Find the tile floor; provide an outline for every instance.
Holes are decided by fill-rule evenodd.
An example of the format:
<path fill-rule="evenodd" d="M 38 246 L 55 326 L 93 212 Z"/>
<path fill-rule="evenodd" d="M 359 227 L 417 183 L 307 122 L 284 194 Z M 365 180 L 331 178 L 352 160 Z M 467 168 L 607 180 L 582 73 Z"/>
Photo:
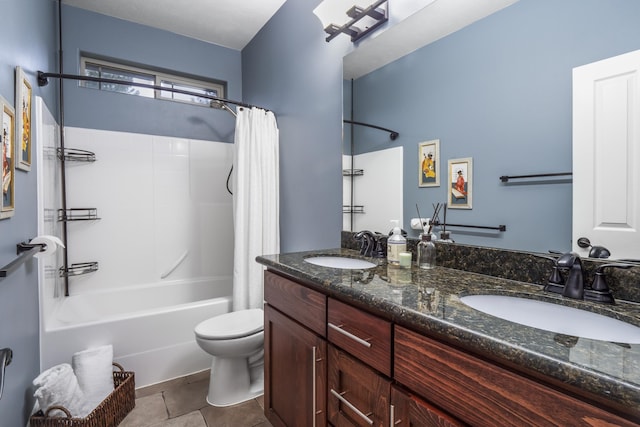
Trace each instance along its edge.
<path fill-rule="evenodd" d="M 207 404 L 206 400 L 209 378 L 209 370 L 136 390 L 136 406 L 121 423 L 119 427 L 272 427 L 263 414 L 263 396 L 240 404 L 223 408 L 214 407 Z"/>

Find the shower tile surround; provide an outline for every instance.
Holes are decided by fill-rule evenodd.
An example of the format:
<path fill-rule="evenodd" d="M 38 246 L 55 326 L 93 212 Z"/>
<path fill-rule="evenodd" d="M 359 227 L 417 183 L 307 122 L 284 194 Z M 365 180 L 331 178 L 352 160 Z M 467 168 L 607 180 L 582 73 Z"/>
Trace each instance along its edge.
<path fill-rule="evenodd" d="M 552 262 L 537 254 L 456 244 L 437 243 L 439 268 L 432 270 L 420 270 L 413 266 L 411 270 L 388 267 L 384 259 L 378 260 L 378 266 L 370 270 L 339 270 L 315 266 L 304 262 L 304 258 L 315 255 L 329 255 L 358 256 L 359 246 L 350 232 L 342 232 L 342 248 L 263 256 L 256 259 L 267 267 L 329 295 L 341 299 L 399 324 L 441 339 L 553 384 L 557 384 L 587 398 L 606 402 L 609 407 L 618 408 L 640 419 L 640 344 L 619 344 L 566 336 L 519 325 L 476 312 L 460 302 L 459 295 L 470 290 L 486 289 L 494 293 L 535 295 L 539 298 L 558 300 L 565 305 L 584 307 L 587 303 L 595 312 L 640 320 L 640 299 L 636 286 L 640 279 L 640 268 L 612 272 L 608 282 L 618 302 L 614 308 L 601 304 L 571 300 L 543 291 L 542 287 L 551 273 Z M 592 271 L 604 261 L 584 260 L 587 280 L 591 280 Z M 416 239 L 408 239 L 408 250 L 415 254 Z"/>
<path fill-rule="evenodd" d="M 69 224 L 69 241 L 68 250 L 70 262 L 100 260 L 100 269 L 93 274 L 72 280 L 72 292 L 78 293 L 155 283 L 194 277 L 232 276 L 232 255 L 227 251 L 220 251 L 217 242 L 232 239 L 232 201 L 224 185 L 232 160 L 232 144 L 92 129 L 65 127 L 65 146 L 91 151 L 96 154 L 96 161 L 89 164 L 72 163 L 66 167 L 67 203 L 69 207 L 96 206 L 100 220 L 81 224 Z"/>
<path fill-rule="evenodd" d="M 68 361 L 74 352 L 98 345 L 113 344 L 114 358 L 127 369 L 136 372 L 136 384 L 143 386 L 208 368 L 212 360 L 196 345 L 192 328 L 201 321 L 230 310 L 233 253 L 217 243 L 232 239 L 232 200 L 224 185 L 232 160 L 232 144 L 228 143 L 70 127 L 65 127 L 65 139 L 67 148 L 88 150 L 96 154 L 96 162 L 66 162 L 67 207 L 96 207 L 100 220 L 68 223 L 67 245 L 69 264 L 90 261 L 99 261 L 99 271 L 69 278 L 70 298 L 63 295 L 63 281 L 57 273 L 62 263 L 62 250 L 40 261 L 40 370 Z M 38 233 L 62 236 L 57 214 L 61 206 L 60 163 L 56 155 L 58 127 L 41 100 L 36 98 L 36 129 L 44 134 L 38 145 L 39 167 Z"/>

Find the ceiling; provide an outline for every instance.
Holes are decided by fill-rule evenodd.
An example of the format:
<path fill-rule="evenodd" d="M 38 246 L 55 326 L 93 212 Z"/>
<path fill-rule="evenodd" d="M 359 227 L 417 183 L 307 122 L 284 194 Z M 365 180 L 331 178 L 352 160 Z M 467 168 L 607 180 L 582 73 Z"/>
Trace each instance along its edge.
<path fill-rule="evenodd" d="M 62 0 L 63 4 L 85 9 L 102 14 L 161 29 L 185 36 L 237 50 L 242 50 L 264 25 L 277 11 L 286 0 L 123 0 Z"/>
<path fill-rule="evenodd" d="M 179 0 L 84 0 L 61 0 L 65 4 L 160 29 L 237 50 L 242 50 L 287 0 Z M 398 10 L 409 8 L 419 9 L 386 30 L 362 41 L 359 45 L 344 57 L 344 78 L 357 78 L 389 63 L 419 48 L 435 41 L 507 6 L 519 0 L 403 0 L 397 5 Z M 326 37 L 319 22 L 318 37 Z M 177 5 L 180 10 L 176 12 Z"/>
<path fill-rule="evenodd" d="M 465 27 L 514 3 L 519 0 L 439 0 L 427 1 L 423 0 L 423 7 L 407 16 L 400 22 L 372 37 L 364 40 L 352 51 L 344 57 L 343 68 L 344 79 L 355 79 L 394 61 L 420 48 L 436 41 Z"/>

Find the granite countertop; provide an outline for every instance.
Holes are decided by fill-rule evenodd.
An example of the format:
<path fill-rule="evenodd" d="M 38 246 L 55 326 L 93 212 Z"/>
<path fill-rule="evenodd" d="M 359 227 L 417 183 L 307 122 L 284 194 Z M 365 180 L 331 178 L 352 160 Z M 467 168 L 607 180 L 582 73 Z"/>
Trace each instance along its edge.
<path fill-rule="evenodd" d="M 365 258 L 378 266 L 364 270 L 347 270 L 323 267 L 304 262 L 307 257 L 321 255 L 336 255 L 360 258 L 358 251 L 341 248 L 335 249 L 260 256 L 255 260 L 271 269 L 285 274 L 325 293 L 367 309 L 396 323 L 448 341 L 461 347 L 551 381 L 564 383 L 574 389 L 580 389 L 603 400 L 610 401 L 616 406 L 620 405 L 640 415 L 640 344 L 614 343 L 564 335 L 506 321 L 473 309 L 461 302 L 460 297 L 469 294 L 496 294 L 528 297 L 557 303 L 596 312 L 640 326 L 640 304 L 618 300 L 614 306 L 569 299 L 543 290 L 543 286 L 442 267 L 426 270 L 417 269 L 414 262 L 410 270 L 388 265 L 385 259 Z"/>

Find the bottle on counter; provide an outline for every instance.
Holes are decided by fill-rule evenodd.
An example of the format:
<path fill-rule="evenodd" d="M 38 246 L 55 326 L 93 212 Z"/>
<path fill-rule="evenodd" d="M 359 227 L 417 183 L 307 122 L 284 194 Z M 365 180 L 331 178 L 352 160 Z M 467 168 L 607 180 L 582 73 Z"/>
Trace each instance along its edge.
<path fill-rule="evenodd" d="M 387 260 L 389 264 L 396 265 L 400 264 L 400 252 L 406 252 L 406 238 L 402 234 L 401 230 L 399 226 L 399 220 L 393 220 L 390 222 L 394 223 L 394 227 L 391 234 L 387 240 Z"/>
<path fill-rule="evenodd" d="M 428 233 L 421 234 L 421 239 L 417 246 L 417 264 L 419 268 L 424 269 L 433 269 L 436 265 L 436 249 L 435 245 L 432 240 L 432 235 Z"/>

